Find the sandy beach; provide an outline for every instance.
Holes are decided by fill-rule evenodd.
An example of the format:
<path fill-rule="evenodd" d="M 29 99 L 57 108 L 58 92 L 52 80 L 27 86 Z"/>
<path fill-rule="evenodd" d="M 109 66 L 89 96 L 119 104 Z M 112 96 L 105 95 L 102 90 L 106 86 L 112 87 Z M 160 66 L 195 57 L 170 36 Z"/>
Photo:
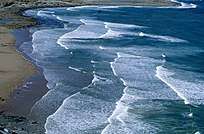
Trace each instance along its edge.
<path fill-rule="evenodd" d="M 0 2 L 0 45 L 0 63 L 1 61 L 0 68 L 0 105 L 5 104 L 9 97 L 13 91 L 17 86 L 21 85 L 24 80 L 34 74 L 36 71 L 35 67 L 18 52 L 16 51 L 15 44 L 15 39 L 10 32 L 14 29 L 29 26 L 35 25 L 36 21 L 33 19 L 28 17 L 22 16 L 22 11 L 32 8 L 45 7 L 62 7 L 66 6 L 87 5 L 125 5 L 148 6 L 173 6 L 178 5 L 167 0 L 127 0 L 114 1 L 106 0 L 98 0 L 100 1 L 90 0 L 86 1 L 82 0 L 77 0 L 69 1 L 65 0 L 59 1 L 38 1 L 32 0 L 24 2 L 25 1 L 17 1 L 11 0 L 6 2 L 4 1 Z"/>
<path fill-rule="evenodd" d="M 22 83 L 22 81 L 30 76 L 35 73 L 35 71 L 34 67 L 17 52 L 15 48 L 15 39 L 10 33 L 9 35 L 9 30 L 3 27 L 1 27 L 0 30 L 1 31 L 0 36 L 0 40 L 1 44 L 0 48 L 0 62 L 1 60 L 0 69 L 0 91 L 1 97 L 0 95 L 1 100 L 0 104 L 6 103 L 7 100 L 12 92 L 16 87 L 17 86 Z"/>
<path fill-rule="evenodd" d="M 11 33 L 14 29 L 23 28 L 28 26 L 32 26 L 37 24 L 35 20 L 28 17 L 22 16 L 22 12 L 27 9 L 33 8 L 44 7 L 60 7 L 82 5 L 124 5 L 147 6 L 173 6 L 178 5 L 169 1 L 161 0 L 132 0 L 128 1 L 124 0 L 119 1 L 101 0 L 97 1 L 93 0 L 83 1 L 85 0 L 74 0 L 68 1 L 64 0 L 60 1 L 43 1 L 31 0 L 26 2 L 11 0 L 5 2 L 0 2 L 0 128 L 9 128 L 9 130 L 14 130 L 14 128 L 22 129 L 22 125 L 26 128 L 20 131 L 24 132 L 31 126 L 37 124 L 35 121 L 28 120 L 21 115 L 26 115 L 32 106 L 40 97 L 47 92 L 46 81 L 39 69 L 37 68 L 16 49 L 16 38 Z M 21 92 L 23 84 L 30 81 L 34 81 L 33 86 L 29 87 L 30 93 Z M 20 92 L 24 96 L 18 102 L 14 99 Z M 14 114 L 19 113 L 13 116 L 8 116 L 4 114 L 5 111 Z M 37 126 L 41 132 L 45 130 L 41 130 L 41 126 Z M 34 129 L 30 131 L 35 131 L 35 125 L 32 129 Z M 19 127 L 17 124 L 20 122 Z M 26 104 L 26 107 L 22 106 Z M 2 121 L 5 124 L 1 124 Z M 7 125 L 11 123 L 13 125 Z M 2 130 L 0 129 L 0 134 Z"/>

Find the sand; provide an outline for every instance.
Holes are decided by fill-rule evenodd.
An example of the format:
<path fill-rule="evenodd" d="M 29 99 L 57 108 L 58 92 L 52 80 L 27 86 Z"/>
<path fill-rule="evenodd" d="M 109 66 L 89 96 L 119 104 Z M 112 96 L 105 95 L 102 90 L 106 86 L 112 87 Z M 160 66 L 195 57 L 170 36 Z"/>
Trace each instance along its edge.
<path fill-rule="evenodd" d="M 22 54 L 16 50 L 15 42 L 15 37 L 12 36 L 11 31 L 14 29 L 35 25 L 36 21 L 31 18 L 22 16 L 22 11 L 30 8 L 47 7 L 62 7 L 66 6 L 87 5 L 128 5 L 151 6 L 173 6 L 178 4 L 165 0 L 102 0 L 57 0 L 6 0 L 0 0 L 0 128 L 7 128 L 10 132 L 14 131 L 20 133 L 27 133 L 28 131 L 36 133 L 40 133 L 44 132 L 43 126 L 34 121 L 24 117 L 29 111 L 32 106 L 40 97 L 47 92 L 46 85 L 46 81 L 41 73 L 36 73 L 38 72 L 34 65 L 30 62 L 24 58 Z M 33 85 L 27 88 L 31 92 L 23 92 L 23 85 L 28 81 L 34 81 Z M 16 116 L 5 115 L 2 110 L 6 110 L 10 112 L 14 112 Z M 19 96 L 25 95 L 20 99 L 16 100 L 15 98 Z"/>
<path fill-rule="evenodd" d="M 35 69 L 35 67 L 31 65 L 31 63 L 24 59 L 24 58 L 20 53 L 16 51 L 15 45 L 15 41 L 14 37 L 10 34 L 8 29 L 4 27 L 0 27 L 0 105 L 5 104 L 6 102 L 9 98 L 14 89 L 19 85 L 22 84 L 23 80 L 27 78 L 36 72 Z"/>
<path fill-rule="evenodd" d="M 59 0 L 61 1 L 53 0 L 48 1 L 46 0 L 17 0 L 19 1 L 13 0 L 9 0 L 7 1 L 0 1 L 0 105 L 5 103 L 9 98 L 10 95 L 17 86 L 21 84 L 23 80 L 24 80 L 36 72 L 35 67 L 31 65 L 31 63 L 26 60 L 20 53 L 16 51 L 15 46 L 15 38 L 10 34 L 10 30 L 24 27 L 34 25 L 36 24 L 35 20 L 31 18 L 22 16 L 22 11 L 30 8 L 47 7 L 56 7 L 82 5 L 137 5 L 142 6 L 140 5 L 147 6 L 172 6 L 177 4 L 173 3 L 168 0 Z"/>

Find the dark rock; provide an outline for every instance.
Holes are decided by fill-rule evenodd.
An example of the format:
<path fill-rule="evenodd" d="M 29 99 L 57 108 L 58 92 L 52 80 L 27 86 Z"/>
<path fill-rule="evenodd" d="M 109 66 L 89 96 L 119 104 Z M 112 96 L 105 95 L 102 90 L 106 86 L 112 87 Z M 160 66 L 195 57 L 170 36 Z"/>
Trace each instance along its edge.
<path fill-rule="evenodd" d="M 37 121 L 33 121 L 32 124 L 38 124 L 38 122 Z"/>
<path fill-rule="evenodd" d="M 6 7 L 10 6 L 14 4 L 14 2 L 8 2 L 10 3 L 5 3 L 4 7 Z"/>
<path fill-rule="evenodd" d="M 17 122 L 22 122 L 26 120 L 26 118 L 24 117 L 19 117 L 14 120 Z"/>

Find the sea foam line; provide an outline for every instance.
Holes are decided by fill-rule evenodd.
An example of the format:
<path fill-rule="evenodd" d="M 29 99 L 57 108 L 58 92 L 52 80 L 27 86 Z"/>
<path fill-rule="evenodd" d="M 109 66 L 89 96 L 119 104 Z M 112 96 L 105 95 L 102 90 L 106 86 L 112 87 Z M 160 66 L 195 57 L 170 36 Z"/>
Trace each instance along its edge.
<path fill-rule="evenodd" d="M 188 4 L 189 3 L 180 2 L 176 0 L 171 0 L 171 2 L 179 4 L 181 6 L 156 6 L 158 7 L 152 6 L 79 6 L 71 7 L 67 8 L 67 10 L 72 11 L 76 11 L 78 9 L 82 9 L 91 8 L 95 10 L 96 9 L 111 9 L 126 8 L 173 8 L 184 9 L 197 8 L 197 5 L 192 3 Z"/>
<path fill-rule="evenodd" d="M 57 42 L 57 44 L 58 44 L 66 49 L 68 49 L 69 48 L 65 45 L 64 45 L 63 41 L 65 41 L 68 39 L 105 39 L 121 37 L 123 35 L 134 35 L 134 33 L 133 32 L 123 31 L 123 29 L 130 29 L 137 28 L 142 29 L 140 28 L 145 28 L 147 27 L 137 25 L 129 24 L 116 23 L 106 22 L 96 20 L 92 20 L 80 19 L 81 25 L 77 28 L 74 30 L 70 32 L 66 33 L 59 38 Z M 102 26 L 106 32 L 104 33 L 101 32 L 97 33 L 93 30 L 84 30 L 84 26 L 85 28 L 86 26 L 90 26 L 95 27 L 99 26 L 100 27 Z M 118 30 L 114 30 L 115 27 Z M 103 49 L 102 47 L 98 47 L 101 49 L 101 48 Z"/>
<path fill-rule="evenodd" d="M 68 47 L 62 43 L 63 41 L 61 37 L 57 40 L 57 44 L 58 44 L 62 47 L 66 49 L 69 49 L 69 47 Z"/>
<path fill-rule="evenodd" d="M 69 47 L 63 44 L 63 41 L 68 38 L 67 35 L 67 34 L 71 33 L 69 32 L 70 33 L 66 33 L 59 37 L 59 38 L 56 43 L 60 45 L 62 47 L 66 49 L 69 49 Z M 75 31 L 79 30 L 80 26 L 73 31 L 70 32 L 77 32 Z M 86 24 L 82 22 L 84 21 L 80 20 L 81 23 Z"/>
<path fill-rule="evenodd" d="M 65 10 L 71 11 L 74 11 L 78 9 L 91 8 L 98 8 L 98 6 L 75 6 L 73 7 L 69 7 Z"/>
<path fill-rule="evenodd" d="M 118 76 L 115 70 L 113 64 L 120 58 L 120 54 L 121 53 L 117 52 L 117 56 L 112 63 L 111 61 L 110 64 L 110 65 L 114 75 L 117 76 Z"/>
<path fill-rule="evenodd" d="M 68 97 L 63 101 L 62 105 L 58 108 L 56 112 L 51 115 L 47 117 L 46 122 L 44 126 L 45 130 L 46 130 L 45 134 L 48 134 L 47 123 L 48 125 L 48 120 L 53 117 L 59 112 L 60 112 L 61 108 L 62 107 L 67 104 L 65 103 L 71 98 L 81 93 L 79 92 L 76 93 Z"/>
<path fill-rule="evenodd" d="M 49 16 L 50 14 L 54 14 L 56 12 L 52 11 L 47 11 L 41 10 L 37 12 L 37 16 Z"/>
<path fill-rule="evenodd" d="M 76 68 L 69 66 L 68 68 L 75 71 L 80 72 L 84 72 L 78 68 Z"/>
<path fill-rule="evenodd" d="M 122 123 L 123 126 L 125 126 L 125 122 L 121 119 L 121 115 L 127 113 L 128 108 L 129 107 L 124 105 L 122 101 L 124 97 L 126 94 L 126 90 L 128 87 L 128 86 L 124 79 L 122 78 L 120 78 L 120 79 L 125 87 L 123 90 L 123 94 L 121 98 L 120 97 L 119 101 L 116 102 L 116 106 L 115 109 L 111 115 L 108 119 L 109 124 L 102 130 L 101 134 L 105 134 L 109 126 L 113 123 L 112 121 L 113 119 L 117 119 L 118 121 Z M 120 53 L 118 52 L 117 51 L 117 56 L 112 63 L 111 61 L 110 64 L 110 65 L 113 72 L 115 76 L 118 76 L 115 70 L 113 64 L 114 66 L 114 62 L 115 64 L 119 58 L 120 59 L 122 57 Z"/>
<path fill-rule="evenodd" d="M 192 3 L 188 4 L 189 3 L 180 2 L 176 0 L 171 0 L 171 2 L 177 3 L 181 5 L 175 8 L 187 8 L 185 9 L 192 8 L 197 8 L 197 5 Z"/>
<path fill-rule="evenodd" d="M 62 104 L 57 110 L 56 112 L 51 115 L 47 117 L 46 122 L 44 126 L 44 127 L 46 131 L 45 133 L 48 133 L 47 125 L 49 120 L 50 119 L 55 116 L 59 111 L 60 113 L 61 108 L 63 108 L 67 101 L 73 97 L 81 93 L 80 92 L 79 90 L 78 92 L 77 92 L 70 96 L 65 99 Z M 104 81 L 108 79 L 101 77 L 97 75 L 95 71 L 93 71 L 93 78 L 91 82 L 88 86 L 83 87 L 81 90 L 85 90 L 91 86 L 96 84 L 95 83 L 101 80 Z M 77 71 L 82 71 L 78 69 L 73 67 L 69 66 L 69 68 L 74 70 Z M 91 63 L 96 63 L 96 62 L 92 60 Z"/>
<path fill-rule="evenodd" d="M 47 128 L 48 121 L 58 113 L 60 112 L 61 108 L 63 108 L 66 104 L 67 101 L 73 97 L 78 95 L 79 93 L 80 95 L 80 91 L 77 92 L 70 96 L 65 99 L 62 104 L 57 110 L 56 112 L 51 115 L 47 117 L 46 122 L 44 126 L 44 127 L 46 131 L 45 133 L 48 133 L 49 132 Z M 99 80 L 106 81 L 107 79 L 102 77 L 98 75 L 97 75 L 95 71 L 93 71 L 93 78 L 90 84 L 89 85 L 82 88 L 81 91 L 84 90 L 85 90 L 91 86 L 96 84 L 96 82 L 101 81 Z M 81 70 L 73 67 L 69 66 L 69 68 L 74 70 L 76 71 L 80 71 L 81 73 Z M 95 61 L 91 61 L 91 63 L 95 63 Z"/>
<path fill-rule="evenodd" d="M 130 98 L 136 98 L 134 97 L 133 96 L 128 94 L 127 91 L 129 87 L 127 83 L 123 78 L 119 78 L 120 80 L 123 84 L 125 88 L 123 89 L 123 93 L 121 98 L 116 102 L 116 105 L 114 110 L 111 115 L 108 119 L 109 124 L 102 130 L 101 134 L 106 134 L 108 130 L 108 128 L 112 125 L 114 121 L 118 121 L 120 122 L 122 126 L 126 127 L 126 125 L 125 121 L 121 118 L 125 115 L 127 115 L 128 110 L 129 106 L 123 102 L 126 101 L 127 97 Z M 117 56 L 112 63 L 111 61 L 110 64 L 112 70 L 114 74 L 114 75 L 118 77 L 118 76 L 115 70 L 114 65 L 120 58 L 140 58 L 143 56 L 137 56 L 129 54 L 122 53 L 120 52 L 116 52 Z M 144 56 L 143 58 L 145 58 Z"/>
<path fill-rule="evenodd" d="M 155 76 L 157 77 L 172 89 L 183 101 L 184 99 L 184 104 L 190 104 L 189 100 L 183 95 L 185 94 L 183 94 L 177 90 L 178 89 L 171 84 L 169 83 L 168 82 L 166 79 L 167 78 L 170 76 L 171 76 L 175 73 L 167 72 L 167 69 L 162 66 L 157 66 L 156 69 L 156 75 Z"/>
<path fill-rule="evenodd" d="M 141 32 L 140 32 L 136 34 L 137 36 L 144 37 L 148 37 L 154 39 L 158 39 L 159 41 L 172 42 L 179 43 L 180 42 L 187 43 L 188 41 L 174 37 L 168 36 L 157 35 L 149 34 Z"/>

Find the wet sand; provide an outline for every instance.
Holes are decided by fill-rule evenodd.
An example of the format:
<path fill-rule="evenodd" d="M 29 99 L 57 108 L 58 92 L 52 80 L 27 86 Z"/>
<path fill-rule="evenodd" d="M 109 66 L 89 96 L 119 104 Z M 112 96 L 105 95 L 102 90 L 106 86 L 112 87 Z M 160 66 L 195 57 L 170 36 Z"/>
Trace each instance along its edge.
<path fill-rule="evenodd" d="M 31 108 L 35 102 L 41 98 L 48 90 L 46 86 L 46 81 L 39 68 L 36 68 L 28 59 L 24 54 L 17 51 L 16 46 L 16 38 L 17 36 L 17 49 L 19 44 L 18 43 L 22 43 L 21 41 L 27 40 L 27 34 L 20 33 L 14 37 L 11 33 L 12 30 L 28 26 L 34 25 L 37 23 L 31 18 L 22 16 L 22 11 L 26 9 L 32 8 L 45 7 L 56 7 L 82 5 L 91 5 L 95 4 L 110 5 L 116 5 L 120 4 L 125 5 L 129 5 L 164 6 L 171 6 L 176 4 L 168 1 L 154 0 L 143 1 L 143 0 L 130 1 L 128 2 L 124 0 L 119 3 L 108 0 L 104 1 L 96 1 L 90 0 L 86 1 L 80 0 L 76 0 L 67 2 L 66 0 L 49 2 L 40 1 L 36 2 L 32 1 L 27 2 L 18 2 L 14 0 L 10 0 L 11 3 L 2 6 L 0 0 L 0 128 L 7 128 L 12 131 L 17 131 L 21 133 L 33 132 L 36 133 L 42 133 L 44 130 L 42 126 L 39 126 L 37 122 L 26 117 L 29 113 Z"/>
<path fill-rule="evenodd" d="M 47 7 L 56 7 L 82 5 L 137 5 L 142 6 L 140 5 L 147 6 L 172 6 L 177 4 L 173 3 L 167 0 L 118 0 L 120 1 L 112 0 L 97 0 L 99 1 L 91 0 L 73 0 L 69 1 L 65 0 L 57 1 L 37 1 L 33 0 L 23 1 L 8 0 L 10 1 L 0 1 L 0 58 L 0 111 L 3 104 L 7 104 L 6 103 L 9 99 L 13 97 L 13 92 L 18 86 L 23 84 L 24 81 L 37 72 L 34 66 L 27 60 L 18 52 L 16 51 L 15 44 L 15 38 L 9 33 L 14 29 L 34 25 L 37 23 L 34 19 L 28 17 L 22 16 L 22 11 L 30 8 Z M 22 36 L 24 35 L 19 35 Z"/>
<path fill-rule="evenodd" d="M 42 73 L 42 71 L 40 68 L 36 68 L 36 73 L 31 76 L 27 79 L 20 85 L 10 94 L 10 98 L 6 103 L 6 105 L 2 107 L 3 111 L 8 115 L 12 115 L 25 116 L 29 115 L 30 111 L 30 110 L 36 101 L 38 101 L 43 95 L 47 93 L 48 89 L 46 85 L 48 83 L 47 82 Z M 16 48 L 18 51 L 22 51 L 18 48 L 25 42 L 33 40 L 32 39 L 28 30 L 25 28 L 23 29 L 19 29 L 12 32 L 13 34 L 16 38 Z M 26 59 L 31 60 L 23 54 L 25 53 L 21 53 L 22 55 L 26 57 Z M 28 44 L 30 43 L 26 44 L 29 45 L 31 47 L 32 44 Z M 33 62 L 31 61 L 30 61 L 31 63 Z"/>
<path fill-rule="evenodd" d="M 3 27 L 0 27 L 0 64 L 0 105 L 1 105 L 5 104 L 10 97 L 10 96 L 13 91 L 17 86 L 22 84 L 24 79 L 28 78 L 30 76 L 36 72 L 35 68 L 31 63 L 24 59 L 20 53 L 16 51 L 15 43 L 15 39 L 14 38 L 9 32 L 9 30 Z"/>
<path fill-rule="evenodd" d="M 4 33 L 10 37 L 10 40 L 6 40 L 5 35 L 1 34 L 7 42 L 0 46 L 0 61 L 5 64 L 0 64 L 0 69 L 4 71 L 0 71 L 0 94 L 2 97 L 0 108 L 0 133 L 6 129 L 11 133 L 15 132 L 16 133 L 20 133 L 24 134 L 31 133 L 40 133 L 44 132 L 43 126 L 38 123 L 35 119 L 30 119 L 29 116 L 30 110 L 36 101 L 38 101 L 48 90 L 46 86 L 47 82 L 44 77 L 40 68 L 36 68 L 29 59 L 28 57 L 21 52 L 19 52 L 19 48 L 22 43 L 31 40 L 29 33 L 26 29 L 18 29 L 11 33 Z M 13 36 L 15 36 L 15 41 L 13 37 Z M 12 42 L 8 42 L 12 40 L 13 38 Z M 5 84 L 5 88 L 3 87 Z"/>

